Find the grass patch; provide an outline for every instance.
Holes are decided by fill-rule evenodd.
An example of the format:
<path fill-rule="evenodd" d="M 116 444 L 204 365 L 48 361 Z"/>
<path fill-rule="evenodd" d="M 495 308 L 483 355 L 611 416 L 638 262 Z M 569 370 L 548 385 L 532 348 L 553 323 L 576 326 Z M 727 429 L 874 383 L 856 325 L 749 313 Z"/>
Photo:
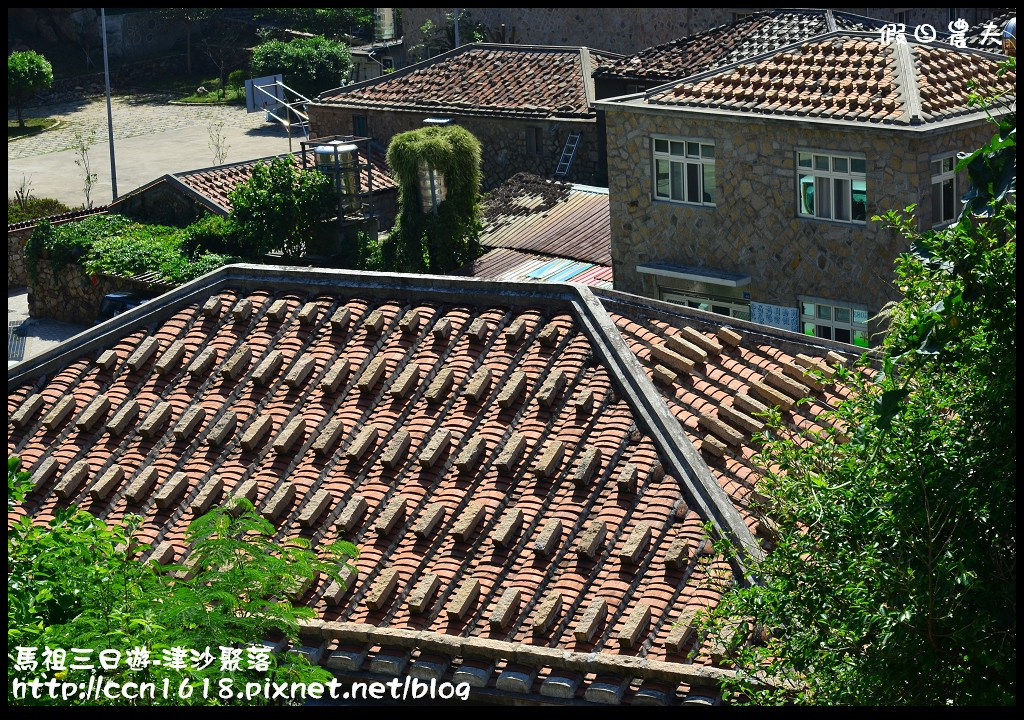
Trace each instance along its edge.
<path fill-rule="evenodd" d="M 8 140 L 35 135 L 53 127 L 59 123 L 58 119 L 46 117 L 48 118 L 29 118 L 25 119 L 25 127 L 19 127 L 17 120 L 8 122 Z M 244 92 L 243 94 L 243 103 L 244 101 Z"/>
<path fill-rule="evenodd" d="M 240 88 L 225 86 L 223 96 L 219 93 L 219 82 L 216 78 L 210 79 L 190 80 L 186 78 L 174 82 L 175 102 L 181 102 L 211 104 L 245 104 L 245 92 L 244 87 Z M 194 92 L 200 87 L 204 87 L 209 91 L 204 96 Z"/>

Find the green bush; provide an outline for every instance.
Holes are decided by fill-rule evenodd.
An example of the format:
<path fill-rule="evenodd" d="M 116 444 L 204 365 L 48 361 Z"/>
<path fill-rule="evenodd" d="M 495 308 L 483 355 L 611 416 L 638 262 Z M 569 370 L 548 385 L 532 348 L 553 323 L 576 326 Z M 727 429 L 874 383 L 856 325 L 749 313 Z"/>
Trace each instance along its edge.
<path fill-rule="evenodd" d="M 252 71 L 255 77 L 267 76 L 279 73 L 283 75 L 285 84 L 312 100 L 321 92 L 341 86 L 348 77 L 352 65 L 348 48 L 345 44 L 319 36 L 309 38 L 301 38 L 287 42 L 272 40 L 253 48 Z"/>
<path fill-rule="evenodd" d="M 257 163 L 249 180 L 238 185 L 230 195 L 232 206 L 231 219 L 237 231 L 240 255 L 258 258 L 272 251 L 279 251 L 286 256 L 299 256 L 304 251 L 306 242 L 325 230 L 325 222 L 337 211 L 336 199 L 330 179 L 320 171 L 299 169 L 289 158 L 275 158 L 271 163 Z"/>
<path fill-rule="evenodd" d="M 260 254 L 248 251 L 235 224 L 230 217 L 209 214 L 182 230 L 181 250 L 183 254 L 192 259 L 197 259 L 203 252 L 237 256 L 255 260 L 260 260 Z"/>
<path fill-rule="evenodd" d="M 63 224 L 55 227 L 44 221 L 36 229 L 25 247 L 26 264 L 31 278 L 38 281 L 38 263 L 45 256 L 55 272 L 68 264 L 80 263 L 87 274 L 109 274 L 129 276 L 157 271 L 164 280 L 174 283 L 187 282 L 235 259 L 229 254 L 204 252 L 184 253 L 182 247 L 186 232 L 179 228 L 156 225 L 144 225 L 119 215 L 110 214 L 91 217 L 78 222 Z"/>
<path fill-rule="evenodd" d="M 15 199 L 9 199 L 8 206 L 8 223 L 12 224 L 34 219 L 43 218 L 62 213 L 68 212 L 73 209 L 53 198 L 39 198 L 31 197 L 23 202 Z"/>

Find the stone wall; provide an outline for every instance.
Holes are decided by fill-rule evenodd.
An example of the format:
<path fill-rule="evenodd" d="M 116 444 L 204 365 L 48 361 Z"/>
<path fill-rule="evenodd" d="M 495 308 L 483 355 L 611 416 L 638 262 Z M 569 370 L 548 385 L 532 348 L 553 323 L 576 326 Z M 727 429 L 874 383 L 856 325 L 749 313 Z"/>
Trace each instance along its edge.
<path fill-rule="evenodd" d="M 122 197 L 110 205 L 112 211 L 143 223 L 169 225 L 180 227 L 185 227 L 209 213 L 208 209 L 179 188 L 172 187 L 169 180 L 165 178 Z"/>
<path fill-rule="evenodd" d="M 142 291 L 155 295 L 168 289 L 169 285 L 155 286 L 151 283 L 109 275 L 89 276 L 80 265 L 66 265 L 55 273 L 47 260 L 40 262 L 38 281 L 30 281 L 28 292 L 29 316 L 37 318 L 47 318 L 80 325 L 90 325 L 94 323 L 99 312 L 101 301 L 106 294 L 119 291 Z"/>
<path fill-rule="evenodd" d="M 25 244 L 35 230 L 37 221 L 26 221 L 9 227 L 8 236 L 8 289 L 24 287 L 30 283 L 24 257 L 24 248 Z M 85 211 L 73 211 L 49 218 L 51 225 L 77 221 L 85 217 L 97 214 L 103 214 L 107 212 L 106 206 Z"/>
<path fill-rule="evenodd" d="M 872 314 L 898 295 L 893 283 L 893 260 L 908 247 L 905 240 L 876 221 L 854 224 L 797 217 L 796 200 L 796 148 L 866 154 L 868 217 L 918 203 L 920 217 L 931 219 L 930 162 L 936 154 L 976 149 L 991 136 L 991 126 L 982 120 L 968 127 L 918 133 L 879 128 L 849 128 L 802 122 L 725 117 L 676 112 L 650 112 L 615 109 L 607 111 L 609 188 L 615 289 L 657 298 L 658 288 L 655 277 L 635 271 L 638 263 L 653 262 L 702 267 L 751 276 L 747 287 L 751 301 L 795 308 L 798 294 L 865 305 Z M 652 199 L 651 133 L 715 141 L 717 204 L 711 208 Z"/>
<path fill-rule="evenodd" d="M 533 7 L 503 8 L 463 8 L 471 14 L 472 19 L 486 26 L 486 41 L 541 45 L 570 45 L 583 46 L 625 54 L 630 54 L 723 24 L 731 22 L 741 15 L 771 8 L 623 8 L 599 7 L 577 8 L 539 8 Z M 410 50 L 423 41 L 420 28 L 428 19 L 437 24 L 444 24 L 444 14 L 453 10 L 433 8 L 402 8 L 402 21 L 405 45 Z M 938 29 L 946 31 L 948 8 L 906 8 L 908 25 L 928 22 Z M 895 21 L 896 8 L 835 8 L 833 9 Z M 960 8 L 957 15 L 972 24 L 997 14 L 995 8 Z"/>
<path fill-rule="evenodd" d="M 566 121 L 499 119 L 489 117 L 459 116 L 445 113 L 445 117 L 453 117 L 455 122 L 475 135 L 482 144 L 482 165 L 484 190 L 492 189 L 516 173 L 525 171 L 545 177 L 552 177 L 570 130 L 579 130 L 582 134 L 573 165 L 566 181 L 603 186 L 606 182 L 603 147 L 599 137 L 597 121 Z M 424 127 L 423 122 L 431 114 L 352 108 L 329 105 L 312 105 L 309 109 L 312 137 L 354 133 L 353 116 L 366 116 L 366 133 L 386 147 L 395 134 Z M 526 129 L 540 126 L 542 146 L 537 154 L 527 152 Z"/>

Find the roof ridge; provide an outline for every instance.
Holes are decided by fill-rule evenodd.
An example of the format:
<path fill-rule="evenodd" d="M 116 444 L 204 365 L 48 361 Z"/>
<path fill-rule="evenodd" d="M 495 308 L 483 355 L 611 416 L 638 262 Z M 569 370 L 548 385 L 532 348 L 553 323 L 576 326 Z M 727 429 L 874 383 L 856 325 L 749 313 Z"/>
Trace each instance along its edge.
<path fill-rule="evenodd" d="M 892 50 L 892 55 L 896 62 L 897 70 L 897 87 L 904 102 L 904 114 L 911 125 L 918 125 L 922 123 L 921 113 L 922 109 L 920 95 L 918 89 L 918 80 L 914 63 L 911 57 L 909 43 L 901 42 L 896 42 L 889 45 Z"/>

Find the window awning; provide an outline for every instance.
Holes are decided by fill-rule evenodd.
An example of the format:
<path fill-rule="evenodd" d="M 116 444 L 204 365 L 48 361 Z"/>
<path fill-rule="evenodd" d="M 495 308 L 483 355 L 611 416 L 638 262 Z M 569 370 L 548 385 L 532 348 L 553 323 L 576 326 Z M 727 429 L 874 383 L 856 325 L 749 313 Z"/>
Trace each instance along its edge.
<path fill-rule="evenodd" d="M 748 285 L 751 281 L 751 276 L 709 268 L 680 266 L 663 263 L 647 263 L 636 266 L 636 271 L 640 273 L 731 287 L 740 287 Z"/>

